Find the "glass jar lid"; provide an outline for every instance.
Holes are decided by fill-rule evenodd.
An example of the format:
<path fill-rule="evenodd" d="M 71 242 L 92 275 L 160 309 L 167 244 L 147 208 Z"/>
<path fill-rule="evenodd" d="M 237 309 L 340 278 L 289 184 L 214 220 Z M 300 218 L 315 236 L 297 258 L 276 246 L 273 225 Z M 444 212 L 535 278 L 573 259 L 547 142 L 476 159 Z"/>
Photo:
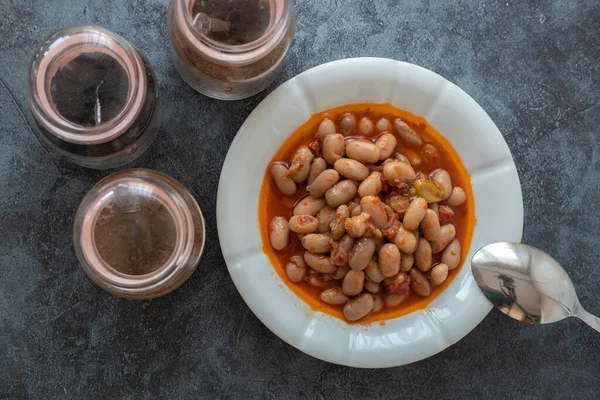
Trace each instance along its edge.
<path fill-rule="evenodd" d="M 84 270 L 93 281 L 109 292 L 125 297 L 140 298 L 156 297 L 169 292 L 185 281 L 195 269 L 204 247 L 204 220 L 198 205 L 191 195 L 180 183 L 160 172 L 144 169 L 131 169 L 112 174 L 95 185 L 85 197 L 80 206 L 75 219 L 74 232 L 75 251 Z"/>
<path fill-rule="evenodd" d="M 103 28 L 83 25 L 64 28 L 47 38 L 39 47 L 32 58 L 27 83 L 28 103 L 35 118 L 44 128 L 59 138 L 68 142 L 78 144 L 95 144 L 108 142 L 124 133 L 134 123 L 142 108 L 145 99 L 147 79 L 143 60 L 138 51 L 122 37 Z"/>

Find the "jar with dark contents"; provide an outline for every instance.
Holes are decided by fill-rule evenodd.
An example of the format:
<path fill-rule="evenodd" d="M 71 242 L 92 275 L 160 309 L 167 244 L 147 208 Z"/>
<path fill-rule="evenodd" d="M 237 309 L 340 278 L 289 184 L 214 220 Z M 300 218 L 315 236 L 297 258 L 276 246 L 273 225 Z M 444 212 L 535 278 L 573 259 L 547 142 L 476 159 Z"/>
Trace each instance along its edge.
<path fill-rule="evenodd" d="M 205 239 L 204 219 L 197 203 L 188 190 L 177 181 L 163 173 L 146 169 L 129 169 L 112 174 L 95 185 L 84 198 L 76 214 L 74 226 L 74 248 L 80 263 L 87 275 L 99 286 L 110 293 L 126 298 L 145 299 L 163 295 L 177 288 L 189 278 L 196 268 L 203 250 Z"/>
<path fill-rule="evenodd" d="M 275 79 L 282 69 L 283 62 L 292 40 L 295 26 L 294 8 L 291 0 L 170 0 L 168 23 L 174 64 L 182 77 L 192 88 L 205 95 L 221 100 L 234 100 L 249 97 L 263 90 Z"/>
<path fill-rule="evenodd" d="M 100 27 L 86 26 L 72 26 L 60 30 L 49 37 L 41 44 L 31 60 L 27 83 L 27 102 L 38 134 L 45 145 L 78 164 L 86 167 L 99 169 L 116 168 L 134 160 L 147 150 L 156 136 L 160 125 L 160 109 L 157 80 L 149 63 L 141 53 L 123 38 Z"/>

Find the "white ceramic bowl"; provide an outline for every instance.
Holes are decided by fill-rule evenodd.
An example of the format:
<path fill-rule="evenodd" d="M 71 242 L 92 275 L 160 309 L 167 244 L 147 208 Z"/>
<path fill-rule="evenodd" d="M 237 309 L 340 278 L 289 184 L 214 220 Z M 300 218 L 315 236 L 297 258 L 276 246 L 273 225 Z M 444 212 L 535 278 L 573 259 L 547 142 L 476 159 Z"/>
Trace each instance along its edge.
<path fill-rule="evenodd" d="M 311 356 L 334 363 L 358 367 L 392 367 L 414 362 L 436 354 L 464 337 L 486 316 L 492 307 L 477 287 L 471 272 L 470 260 L 474 252 L 483 245 L 498 241 L 521 241 L 523 220 L 522 196 L 517 172 L 508 147 L 496 126 L 483 109 L 466 93 L 440 76 L 419 66 L 387 59 L 371 58 L 357 58 L 332 62 L 307 70 L 283 84 L 260 103 L 243 124 L 230 147 L 220 177 L 217 204 L 218 229 L 222 252 L 235 285 L 254 314 L 273 332 L 285 341 Z M 349 325 L 338 319 L 311 309 L 287 287 L 263 252 L 258 217 L 258 200 L 263 177 L 270 160 L 287 138 L 313 114 L 333 107 L 366 101 L 376 103 L 388 103 L 423 117 L 454 146 L 471 176 L 477 222 L 466 262 L 452 283 L 424 309 L 386 322 L 384 326 L 375 323 L 368 327 L 361 325 Z"/>

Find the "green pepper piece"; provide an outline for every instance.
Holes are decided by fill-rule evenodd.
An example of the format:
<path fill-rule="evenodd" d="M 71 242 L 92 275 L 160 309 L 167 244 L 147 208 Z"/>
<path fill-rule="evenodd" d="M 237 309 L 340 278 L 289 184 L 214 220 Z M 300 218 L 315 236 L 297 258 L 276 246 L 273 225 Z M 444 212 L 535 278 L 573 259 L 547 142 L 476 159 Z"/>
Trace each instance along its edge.
<path fill-rule="evenodd" d="M 429 203 L 434 203 L 438 202 L 442 200 L 442 194 L 438 187 L 434 183 L 427 179 L 418 179 L 414 181 L 413 186 L 415 189 L 418 196 L 423 198 Z"/>

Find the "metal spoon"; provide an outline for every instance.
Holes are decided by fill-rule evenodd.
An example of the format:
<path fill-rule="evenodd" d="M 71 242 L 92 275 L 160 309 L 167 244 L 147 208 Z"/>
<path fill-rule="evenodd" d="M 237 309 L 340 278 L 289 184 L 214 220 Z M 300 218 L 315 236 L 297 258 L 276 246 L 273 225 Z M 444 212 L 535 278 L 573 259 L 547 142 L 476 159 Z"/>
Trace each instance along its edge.
<path fill-rule="evenodd" d="M 478 285 L 486 297 L 501 311 L 511 317 L 520 321 L 530 323 L 552 323 L 568 317 L 578 317 L 600 333 L 600 319 L 586 311 L 581 307 L 571 280 L 564 269 L 556 260 L 546 253 L 533 247 L 518 243 L 501 242 L 488 245 L 476 252 L 472 259 L 472 271 Z"/>

